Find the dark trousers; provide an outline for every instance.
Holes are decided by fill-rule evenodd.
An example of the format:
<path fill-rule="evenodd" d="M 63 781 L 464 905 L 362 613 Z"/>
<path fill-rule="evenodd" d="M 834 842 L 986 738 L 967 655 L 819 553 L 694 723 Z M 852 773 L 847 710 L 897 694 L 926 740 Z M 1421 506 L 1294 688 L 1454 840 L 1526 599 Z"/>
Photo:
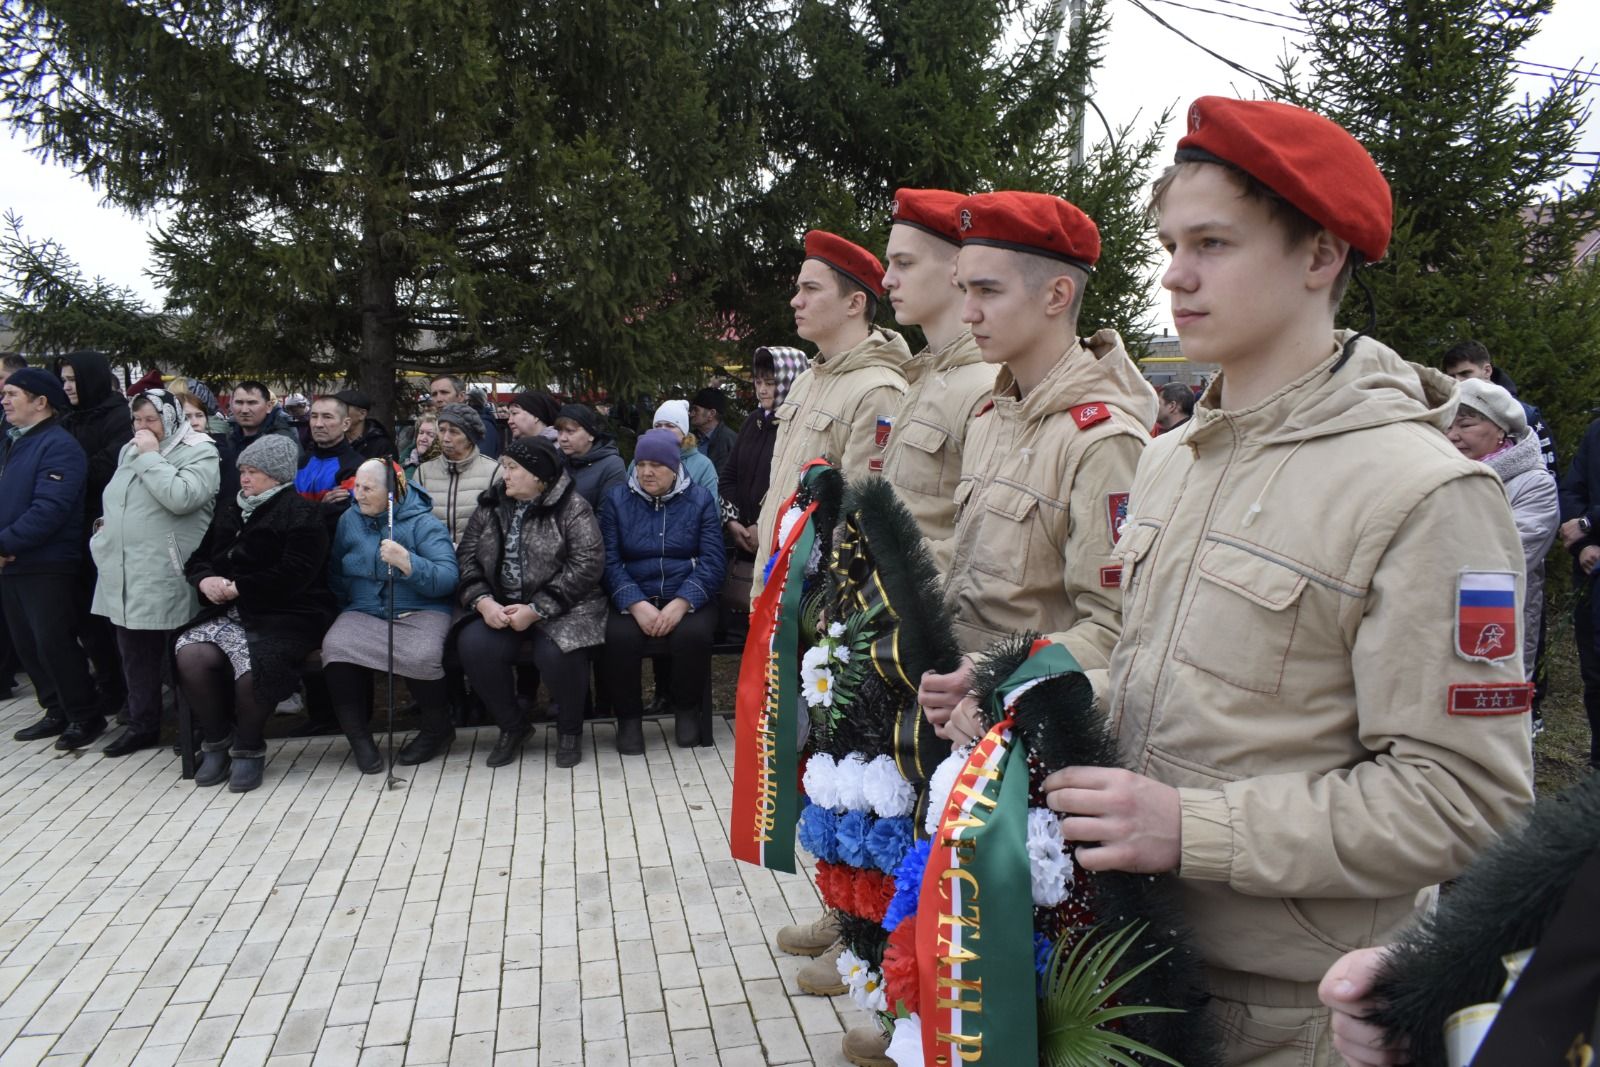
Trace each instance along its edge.
<path fill-rule="evenodd" d="M 515 732 L 528 728 L 516 701 L 515 664 L 524 641 L 532 641 L 534 663 L 556 709 L 558 734 L 573 735 L 580 734 L 587 695 L 589 657 L 586 649 L 565 652 L 537 626 L 523 632 L 491 629 L 480 617 L 467 624 L 458 637 L 458 652 L 472 686 L 501 730 Z"/>
<path fill-rule="evenodd" d="M 127 696 L 116 629 L 105 616 L 94 615 L 90 609 L 98 572 L 87 556 L 78 574 L 75 595 L 78 614 L 77 628 L 78 638 L 94 671 L 94 678 L 100 710 L 103 715 L 114 715 L 122 710 Z"/>
<path fill-rule="evenodd" d="M 48 716 L 75 722 L 103 721 L 77 632 L 78 614 L 74 591 L 77 580 L 73 574 L 5 574 L 0 577 L 0 599 L 18 659 L 34 683 L 38 700 Z"/>
<path fill-rule="evenodd" d="M 1592 587 L 1587 595 L 1580 594 L 1574 614 L 1574 631 L 1583 688 L 1583 701 L 1591 730 L 1590 764 L 1600 768 L 1600 650 L 1596 646 L 1596 631 L 1593 607 L 1588 598 L 1596 592 Z"/>
<path fill-rule="evenodd" d="M 122 675 L 126 686 L 128 721 L 129 728 L 142 733 L 158 733 L 161 725 L 163 669 L 174 635 L 168 630 L 134 630 L 113 626 L 120 656 Z"/>
<path fill-rule="evenodd" d="M 691 711 L 699 708 L 710 663 L 710 654 L 717 618 L 715 607 L 688 613 L 665 639 L 668 654 L 673 664 L 667 696 L 673 711 Z M 646 635 L 631 615 L 624 613 L 610 613 L 607 618 L 606 642 L 603 657 L 604 669 L 611 682 L 615 710 L 618 719 L 637 718 L 643 715 L 642 684 L 642 663 L 647 645 L 654 639 Z"/>

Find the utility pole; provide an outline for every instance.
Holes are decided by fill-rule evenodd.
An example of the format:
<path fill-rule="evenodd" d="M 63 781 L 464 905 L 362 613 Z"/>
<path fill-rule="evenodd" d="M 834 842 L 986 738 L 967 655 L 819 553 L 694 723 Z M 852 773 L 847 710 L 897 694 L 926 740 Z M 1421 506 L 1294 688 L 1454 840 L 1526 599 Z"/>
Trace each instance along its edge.
<path fill-rule="evenodd" d="M 1090 88 L 1086 66 L 1083 82 L 1076 86 L 1077 96 L 1071 114 L 1071 164 L 1075 169 L 1083 165 L 1086 153 L 1084 120 Z M 1067 31 L 1070 41 L 1076 42 L 1084 20 L 1086 0 L 1057 0 L 1057 29 L 1050 56 L 1055 56 L 1059 51 L 1063 28 Z"/>

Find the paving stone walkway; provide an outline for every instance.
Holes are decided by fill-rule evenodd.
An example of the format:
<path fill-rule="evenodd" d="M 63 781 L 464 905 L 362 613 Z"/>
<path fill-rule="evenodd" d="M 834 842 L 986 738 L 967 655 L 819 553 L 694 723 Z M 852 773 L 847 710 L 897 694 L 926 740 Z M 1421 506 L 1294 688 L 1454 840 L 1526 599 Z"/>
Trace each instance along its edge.
<path fill-rule="evenodd" d="M 718 717 L 715 748 L 675 749 L 659 725 L 647 724 L 647 756 L 619 758 L 609 723 L 587 729 L 583 764 L 559 770 L 538 733 L 519 762 L 494 771 L 483 765 L 494 731 L 462 732 L 447 759 L 404 771 L 410 781 L 395 791 L 356 771 L 342 738 L 297 739 L 271 743 L 264 787 L 244 796 L 184 783 L 169 748 L 114 760 L 9 738 L 39 713 L 27 689 L 0 707 L 0 1065 L 165 1065 L 638 1064 L 838 1064 L 841 1031 L 866 1019 L 846 998 L 822 999 L 797 993 L 798 961 L 769 947 L 778 926 L 817 915 L 819 900 L 807 875 L 775 875 L 729 860 L 724 822 L 732 786 L 732 724 Z"/>

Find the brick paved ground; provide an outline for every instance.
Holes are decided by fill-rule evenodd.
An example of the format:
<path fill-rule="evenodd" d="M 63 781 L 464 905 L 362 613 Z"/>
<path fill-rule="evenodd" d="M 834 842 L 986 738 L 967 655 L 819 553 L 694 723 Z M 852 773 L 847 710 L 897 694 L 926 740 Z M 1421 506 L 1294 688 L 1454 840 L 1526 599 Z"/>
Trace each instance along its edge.
<path fill-rule="evenodd" d="M 620 758 L 606 723 L 586 731 L 585 762 L 573 771 L 556 769 L 537 734 L 519 763 L 495 771 L 482 766 L 494 731 L 462 732 L 446 760 L 406 770 L 410 783 L 394 792 L 355 771 L 342 738 L 272 742 L 264 788 L 242 796 L 181 781 L 170 749 L 113 760 L 9 740 L 39 709 L 27 694 L 0 706 L 0 1067 L 29 1064 L 397 1065 L 402 1064 L 721 1064 L 838 1063 L 841 1029 L 866 1020 L 847 1000 L 799 996 L 793 977 L 801 962 L 768 947 L 778 926 L 817 914 L 818 900 L 807 876 L 776 876 L 729 860 L 724 823 L 731 787 L 730 723 L 718 718 L 716 748 L 676 749 L 657 726 L 647 725 L 648 756 Z"/>

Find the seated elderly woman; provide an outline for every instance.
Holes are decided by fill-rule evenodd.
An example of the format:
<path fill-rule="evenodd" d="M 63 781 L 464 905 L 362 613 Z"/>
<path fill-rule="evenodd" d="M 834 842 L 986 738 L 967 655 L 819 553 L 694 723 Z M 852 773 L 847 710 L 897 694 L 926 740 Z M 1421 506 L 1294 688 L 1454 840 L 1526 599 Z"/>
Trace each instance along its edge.
<path fill-rule="evenodd" d="M 158 388 L 136 396 L 131 403 L 134 437 L 122 450 L 116 470 L 103 493 L 104 512 L 88 545 L 98 569 L 92 611 L 111 620 L 116 636 L 127 693 L 128 727 L 103 750 L 108 757 L 119 757 L 157 744 L 162 704 L 162 672 L 174 631 L 194 617 L 198 608 L 195 591 L 185 580 L 180 566 L 199 546 L 213 518 L 219 477 L 217 448 L 205 433 L 190 427 L 177 396 Z"/>
<path fill-rule="evenodd" d="M 531 640 L 534 661 L 557 709 L 557 766 L 570 767 L 581 761 L 580 737 L 588 684 L 589 658 L 586 650 L 605 638 L 605 601 L 600 585 L 604 556 L 597 522 L 589 505 L 578 492 L 554 445 L 542 436 L 522 436 L 508 442 L 501 457 L 503 481 L 484 493 L 460 543 L 461 582 L 457 598 L 472 614 L 459 634 L 458 649 L 473 687 L 500 727 L 499 737 L 486 763 L 496 767 L 511 762 L 529 729 L 516 701 L 514 666 L 522 644 Z"/>
<path fill-rule="evenodd" d="M 341 612 L 321 641 L 324 676 L 337 720 L 363 773 L 378 773 L 384 763 L 371 735 L 369 710 L 373 673 L 394 672 L 405 679 L 427 722 L 448 721 L 448 696 L 442 659 L 459 571 L 448 530 L 432 511 L 432 502 L 424 489 L 408 485 L 403 472 L 379 458 L 363 462 L 356 471 L 353 492 L 355 506 L 341 514 L 334 536 L 329 565 L 329 584 Z M 394 494 L 392 516 L 389 497 L 391 475 Z"/>
<path fill-rule="evenodd" d="M 201 611 L 175 643 L 178 680 L 201 725 L 204 745 L 195 785 L 212 786 L 227 778 L 231 792 L 251 791 L 261 785 L 265 759 L 263 726 L 272 709 L 298 687 L 300 662 L 318 646 L 335 610 L 326 582 L 328 533 L 316 507 L 293 490 L 299 451 L 294 440 L 275 434 L 261 436 L 239 453 L 240 495 L 216 516 L 202 543 L 189 560 L 185 574 L 201 595 Z"/>
<path fill-rule="evenodd" d="M 651 639 L 664 639 L 673 664 L 669 702 L 674 711 L 676 743 L 685 747 L 699 743 L 698 709 L 709 666 L 719 591 L 726 570 L 718 507 L 709 492 L 682 475 L 678 438 L 671 431 L 652 429 L 639 438 L 629 482 L 608 491 L 600 514 L 606 553 L 605 585 L 615 611 L 607 617 L 605 664 L 617 713 L 617 747 L 622 754 L 642 754 L 644 747 L 642 723 L 641 660 Z"/>
<path fill-rule="evenodd" d="M 1527 423 L 1524 408 L 1506 389 L 1487 380 L 1469 379 L 1458 384 L 1460 403 L 1447 435 L 1451 441 L 1466 457 L 1483 462 L 1499 475 L 1506 491 L 1525 556 L 1526 575 L 1522 635 L 1525 677 L 1532 681 L 1535 669 L 1543 608 L 1544 560 L 1556 537 L 1559 521 L 1559 501 L 1556 480 L 1544 464 L 1541 444 Z"/>

